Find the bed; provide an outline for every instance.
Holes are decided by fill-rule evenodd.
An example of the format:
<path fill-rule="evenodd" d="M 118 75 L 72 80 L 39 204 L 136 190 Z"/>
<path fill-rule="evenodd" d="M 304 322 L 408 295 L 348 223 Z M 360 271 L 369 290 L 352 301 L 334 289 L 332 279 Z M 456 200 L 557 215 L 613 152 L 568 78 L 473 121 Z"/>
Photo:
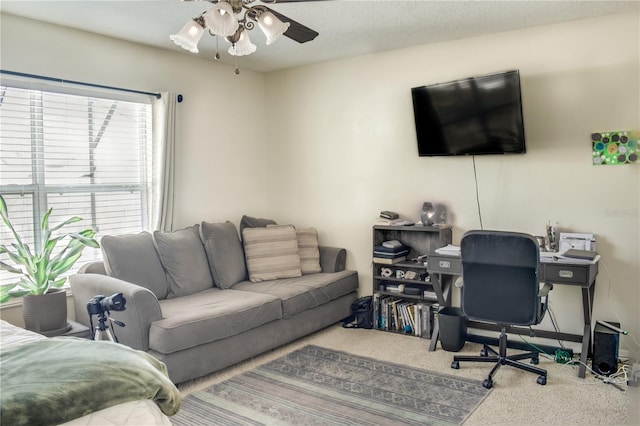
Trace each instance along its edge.
<path fill-rule="evenodd" d="M 13 425 L 140 425 L 172 425 L 168 417 L 179 411 L 181 400 L 179 392 L 168 377 L 165 365 L 148 354 L 109 341 L 94 341 L 71 337 L 60 337 L 48 338 L 36 333 L 25 330 L 0 320 L 0 424 Z"/>

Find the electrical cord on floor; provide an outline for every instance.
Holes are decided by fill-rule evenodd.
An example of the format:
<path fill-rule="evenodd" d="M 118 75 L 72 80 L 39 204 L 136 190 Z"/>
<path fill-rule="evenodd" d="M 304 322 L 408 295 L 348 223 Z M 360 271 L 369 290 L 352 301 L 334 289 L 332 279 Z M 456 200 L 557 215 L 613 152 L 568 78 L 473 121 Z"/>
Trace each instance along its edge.
<path fill-rule="evenodd" d="M 547 301 L 547 311 L 549 312 L 549 316 L 555 331 L 555 332 L 559 333 L 560 331 L 555 319 L 555 315 L 551 309 L 551 305 L 549 301 Z M 561 340 L 557 340 L 561 348 L 566 352 L 566 348 Z"/>
<path fill-rule="evenodd" d="M 539 347 L 533 343 L 527 340 L 521 335 L 519 335 L 520 339 L 525 343 L 530 346 L 537 351 L 541 355 L 546 358 L 550 360 L 555 361 L 555 357 L 554 356 L 549 354 Z"/>
<path fill-rule="evenodd" d="M 564 349 L 556 349 L 553 355 L 549 354 L 539 347 L 533 343 L 525 339 L 524 337 L 520 336 L 523 342 L 527 344 L 533 348 L 546 358 L 560 364 L 567 364 L 571 362 L 572 358 L 569 352 L 563 348 Z"/>
<path fill-rule="evenodd" d="M 588 365 L 579 360 L 573 360 L 568 351 L 557 348 L 553 356 L 549 354 L 541 348 L 526 339 L 520 335 L 521 340 L 536 350 L 542 356 L 559 364 L 569 366 L 573 366 L 581 364 L 585 366 L 588 371 L 597 379 L 602 381 L 603 383 L 612 385 L 624 393 L 628 381 L 629 365 L 623 365 L 614 373 L 608 376 L 603 375 L 596 372 Z M 623 381 L 618 380 L 620 376 L 623 376 Z"/>

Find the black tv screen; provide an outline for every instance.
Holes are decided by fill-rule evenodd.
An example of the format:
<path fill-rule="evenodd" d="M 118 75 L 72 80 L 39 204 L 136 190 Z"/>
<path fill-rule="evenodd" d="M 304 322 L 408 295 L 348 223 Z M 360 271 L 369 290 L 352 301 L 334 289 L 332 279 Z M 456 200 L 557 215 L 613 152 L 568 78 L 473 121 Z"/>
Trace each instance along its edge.
<path fill-rule="evenodd" d="M 525 153 L 525 142 L 521 100 L 519 70 L 505 72 L 477 77 L 468 78 L 444 83 L 412 88 L 412 95 L 419 156 L 469 155 Z"/>

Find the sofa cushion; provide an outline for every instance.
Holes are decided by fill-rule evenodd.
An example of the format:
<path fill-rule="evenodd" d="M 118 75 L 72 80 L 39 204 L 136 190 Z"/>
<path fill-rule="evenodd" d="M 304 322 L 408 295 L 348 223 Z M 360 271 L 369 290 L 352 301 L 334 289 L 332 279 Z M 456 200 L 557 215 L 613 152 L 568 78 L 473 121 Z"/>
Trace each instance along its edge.
<path fill-rule="evenodd" d="M 204 246 L 214 283 L 220 288 L 227 289 L 239 282 L 247 279 L 247 274 L 244 253 L 235 225 L 231 222 L 227 221 L 226 223 L 212 223 L 202 222 L 200 228 L 200 235 Z"/>
<path fill-rule="evenodd" d="M 243 230 L 246 228 L 256 228 L 265 227 L 269 225 L 277 225 L 276 221 L 271 219 L 259 218 L 243 215 L 240 222 L 240 234 L 243 239 Z"/>
<path fill-rule="evenodd" d="M 316 228 L 296 228 L 296 233 L 298 245 L 298 252 L 300 259 L 302 274 L 318 273 L 322 271 L 320 264 L 320 257 L 318 245 L 318 236 Z"/>
<path fill-rule="evenodd" d="M 282 303 L 282 314 L 285 319 L 304 311 L 321 305 L 341 297 L 358 289 L 358 279 L 356 271 L 343 271 L 332 273 L 322 273 L 306 275 L 298 278 L 280 279 L 257 283 L 246 281 L 236 284 L 233 289 L 239 291 L 243 291 L 274 296 L 280 299 Z"/>
<path fill-rule="evenodd" d="M 199 234 L 199 224 L 194 226 L 172 232 L 154 231 L 154 237 L 160 260 L 169 277 L 169 291 L 168 298 L 190 295 L 212 287 L 213 283 L 206 256 Z"/>
<path fill-rule="evenodd" d="M 244 228 L 243 233 L 244 249 L 247 268 L 250 281 L 257 282 L 282 278 L 298 277 L 302 275 L 300 267 L 300 259 L 298 253 L 298 245 L 295 228 L 289 224 L 284 226 L 275 226 L 264 228 Z"/>
<path fill-rule="evenodd" d="M 280 301 L 274 296 L 266 294 L 244 292 L 231 289 L 223 290 L 214 287 L 195 294 L 178 298 L 164 300 L 160 302 L 163 318 L 151 324 L 149 336 L 149 345 L 151 349 L 164 354 L 171 353 L 232 336 L 281 318 L 282 310 Z"/>
<path fill-rule="evenodd" d="M 146 231 L 139 233 L 114 236 L 108 235 L 101 238 L 101 250 L 103 254 L 104 265 L 107 275 L 147 288 L 159 299 L 167 298 L 169 288 L 166 274 L 154 245 L 152 235 Z"/>

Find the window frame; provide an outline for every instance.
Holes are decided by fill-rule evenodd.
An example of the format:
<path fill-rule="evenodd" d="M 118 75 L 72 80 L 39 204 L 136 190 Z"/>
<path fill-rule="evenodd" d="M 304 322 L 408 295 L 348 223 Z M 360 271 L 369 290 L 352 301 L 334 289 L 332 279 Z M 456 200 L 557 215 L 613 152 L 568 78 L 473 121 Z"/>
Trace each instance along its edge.
<path fill-rule="evenodd" d="M 30 123 L 28 132 L 30 136 L 32 182 L 27 184 L 4 184 L 0 179 L 0 194 L 15 196 L 32 196 L 32 209 L 31 220 L 28 226 L 33 233 L 33 249 L 39 250 L 42 243 L 38 230 L 43 216 L 51 206 L 56 210 L 56 205 L 49 206 L 49 194 L 89 194 L 92 200 L 89 205 L 91 217 L 84 217 L 79 227 L 99 230 L 96 218 L 97 210 L 94 199 L 97 194 L 119 193 L 139 194 L 140 222 L 140 231 L 149 230 L 153 195 L 156 176 L 153 172 L 154 162 L 154 128 L 153 99 L 156 94 L 124 93 L 117 90 L 87 88 L 61 83 L 42 82 L 31 79 L 3 78 L 0 82 L 0 103 L 5 95 L 5 88 L 20 89 L 29 91 L 29 109 Z M 42 103 L 46 92 L 87 98 L 87 127 L 89 134 L 89 171 L 94 170 L 93 155 L 101 134 L 109 124 L 110 118 L 96 118 L 94 123 L 92 107 L 94 99 L 110 101 L 116 103 L 120 101 L 131 102 L 146 106 L 142 107 L 136 131 L 143 133 L 137 136 L 138 140 L 144 140 L 137 157 L 140 179 L 137 183 L 121 184 L 117 183 L 89 184 L 85 183 L 73 184 L 46 184 L 44 121 L 43 116 Z M 103 259 L 99 249 L 91 251 L 90 259 L 81 259 L 68 274 L 77 271 L 83 261 L 97 261 Z M 0 270 L 4 276 L 0 281 L 0 285 L 14 282 L 17 276 Z M 94 180 L 93 172 L 89 179 Z"/>

